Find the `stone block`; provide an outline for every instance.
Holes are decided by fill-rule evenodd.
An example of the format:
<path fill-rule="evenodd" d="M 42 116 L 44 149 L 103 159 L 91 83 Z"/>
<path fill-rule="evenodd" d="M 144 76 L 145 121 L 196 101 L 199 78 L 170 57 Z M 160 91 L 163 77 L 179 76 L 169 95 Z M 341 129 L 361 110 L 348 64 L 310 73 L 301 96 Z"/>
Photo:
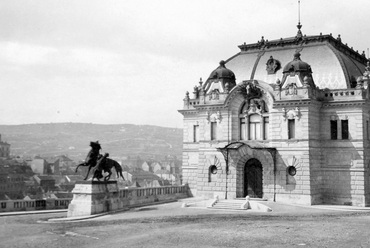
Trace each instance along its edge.
<path fill-rule="evenodd" d="M 69 205 L 67 216 L 70 217 L 82 216 L 91 215 L 114 210 L 118 209 L 120 207 L 114 202 L 118 196 L 119 188 L 118 190 L 117 181 L 100 182 L 98 181 L 85 181 L 81 182 L 76 182 L 75 187 L 72 192 L 74 197 Z"/>

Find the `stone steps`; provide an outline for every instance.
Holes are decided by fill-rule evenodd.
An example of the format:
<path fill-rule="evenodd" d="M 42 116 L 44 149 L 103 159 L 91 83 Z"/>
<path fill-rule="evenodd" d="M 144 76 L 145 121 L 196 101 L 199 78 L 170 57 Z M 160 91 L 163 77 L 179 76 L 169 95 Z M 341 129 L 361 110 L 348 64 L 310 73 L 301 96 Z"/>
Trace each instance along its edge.
<path fill-rule="evenodd" d="M 247 210 L 241 208 L 243 201 L 239 200 L 223 200 L 215 203 L 212 207 L 212 208 L 217 209 L 225 209 L 242 210 Z"/>
<path fill-rule="evenodd" d="M 224 200 L 220 200 L 216 197 L 212 202 L 212 203 L 208 205 L 208 208 L 217 209 L 239 210 L 248 210 L 246 209 L 257 211 L 268 212 L 272 211 L 272 209 L 265 205 L 260 203 L 259 201 L 263 200 L 262 199 L 256 198 L 252 200 L 250 200 L 250 198 L 246 199 L 242 198 L 243 199 Z"/>

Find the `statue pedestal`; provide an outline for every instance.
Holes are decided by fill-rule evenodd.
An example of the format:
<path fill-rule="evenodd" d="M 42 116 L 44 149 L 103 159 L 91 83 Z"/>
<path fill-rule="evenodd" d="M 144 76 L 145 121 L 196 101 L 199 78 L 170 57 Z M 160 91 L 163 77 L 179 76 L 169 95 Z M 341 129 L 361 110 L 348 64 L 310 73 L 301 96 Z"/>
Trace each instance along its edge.
<path fill-rule="evenodd" d="M 119 209 L 119 189 L 116 181 L 77 181 L 72 192 L 73 194 L 73 198 L 70 204 L 69 204 L 67 217 L 87 216 Z"/>

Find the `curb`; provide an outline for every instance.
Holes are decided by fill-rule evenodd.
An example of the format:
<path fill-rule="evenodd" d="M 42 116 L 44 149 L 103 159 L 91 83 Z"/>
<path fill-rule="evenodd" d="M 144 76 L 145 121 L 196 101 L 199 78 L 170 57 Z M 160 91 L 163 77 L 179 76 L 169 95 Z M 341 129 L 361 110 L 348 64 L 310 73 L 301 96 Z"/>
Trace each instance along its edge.
<path fill-rule="evenodd" d="M 106 215 L 113 214 L 129 210 L 129 208 L 125 209 L 122 209 L 114 211 L 107 212 L 93 215 L 85 216 L 72 217 L 60 218 L 49 219 L 46 221 L 36 221 L 39 223 L 57 223 L 70 222 L 74 222 L 86 220 L 95 218 L 100 217 Z"/>
<path fill-rule="evenodd" d="M 82 221 L 99 217 L 118 213 L 126 211 L 129 211 L 130 209 L 143 207 L 147 206 L 165 204 L 175 202 L 177 202 L 177 200 L 168 200 L 166 201 L 156 202 L 144 204 L 137 205 L 133 205 L 128 207 L 117 210 L 102 213 L 86 216 L 69 217 L 63 218 L 59 218 L 49 219 L 46 221 L 38 221 L 38 223 L 54 223 L 73 222 Z"/>
<path fill-rule="evenodd" d="M 0 213 L 0 218 L 2 217 L 11 216 L 22 215 L 39 214 L 57 213 L 66 212 L 69 210 L 67 209 L 60 209 L 58 210 L 46 210 L 30 211 L 12 212 L 4 212 Z"/>
<path fill-rule="evenodd" d="M 306 208 L 311 209 L 327 210 L 332 211 L 341 211 L 346 212 L 344 211 L 361 212 L 365 212 L 370 211 L 370 207 L 358 207 L 354 206 L 336 205 L 305 205 L 297 204 L 281 203 L 281 202 L 277 204 L 284 205 L 298 207 Z"/>

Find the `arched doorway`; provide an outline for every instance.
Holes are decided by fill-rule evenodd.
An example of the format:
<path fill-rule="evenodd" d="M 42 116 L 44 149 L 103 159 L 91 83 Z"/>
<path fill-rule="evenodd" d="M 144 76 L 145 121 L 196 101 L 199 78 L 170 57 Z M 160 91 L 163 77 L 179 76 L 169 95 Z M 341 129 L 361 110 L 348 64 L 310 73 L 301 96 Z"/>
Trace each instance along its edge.
<path fill-rule="evenodd" d="M 244 197 L 248 195 L 249 196 L 255 198 L 262 198 L 263 194 L 263 186 L 262 179 L 263 181 L 262 174 L 263 176 L 262 169 L 262 165 L 260 161 L 254 158 L 252 158 L 247 161 L 244 167 Z"/>

